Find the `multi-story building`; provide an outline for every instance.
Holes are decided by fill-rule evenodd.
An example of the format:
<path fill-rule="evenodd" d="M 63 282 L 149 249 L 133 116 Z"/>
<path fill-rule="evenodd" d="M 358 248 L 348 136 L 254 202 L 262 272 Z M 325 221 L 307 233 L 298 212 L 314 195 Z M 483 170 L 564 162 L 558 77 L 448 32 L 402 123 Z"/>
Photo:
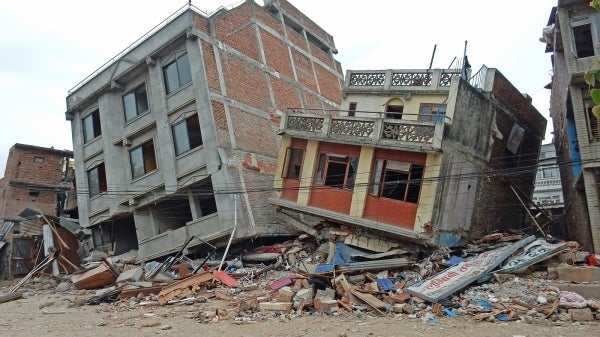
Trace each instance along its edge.
<path fill-rule="evenodd" d="M 27 274 L 35 264 L 35 257 L 37 245 L 41 239 L 41 226 L 34 226 L 31 221 L 41 215 L 60 216 L 77 208 L 74 186 L 73 153 L 69 150 L 61 150 L 17 143 L 10 149 L 5 170 L 4 177 L 0 179 L 0 277 L 11 277 L 17 275 Z"/>
<path fill-rule="evenodd" d="M 558 218 L 562 218 L 562 214 L 564 207 L 564 201 L 559 168 L 556 155 L 554 143 L 548 143 L 541 146 L 540 154 L 539 158 L 534 190 L 532 200 L 535 204 L 544 209 L 553 217 Z"/>
<path fill-rule="evenodd" d="M 270 201 L 284 212 L 292 211 L 319 217 L 352 227 L 367 234 L 386 234 L 412 241 L 454 246 L 495 230 L 522 227 L 527 217 L 526 209 L 518 199 L 530 200 L 533 190 L 536 164 L 547 121 L 532 105 L 530 97 L 521 93 L 496 69 L 483 68 L 467 82 L 466 70 L 422 69 L 347 71 L 343 91 L 343 111 L 299 108 L 284 112 L 279 133 L 282 137 L 277 170 L 276 191 Z"/>
<path fill-rule="evenodd" d="M 73 153 L 69 150 L 61 150 L 17 143 L 10 149 L 5 170 L 4 176 L 0 181 L 0 222 L 11 222 L 18 227 L 19 222 L 26 219 L 21 214 L 27 210 L 31 210 L 27 213 L 38 213 L 59 216 L 66 209 L 76 208 L 76 195 L 73 191 Z"/>
<path fill-rule="evenodd" d="M 546 52 L 550 52 L 553 67 L 550 109 L 554 131 L 556 153 L 560 167 L 560 172 L 564 197 L 564 209 L 569 238 L 578 241 L 584 249 L 596 252 L 600 251 L 600 209 L 599 205 L 600 165 L 600 124 L 592 112 L 594 103 L 589 94 L 589 87 L 584 81 L 585 72 L 597 68 L 596 62 L 600 61 L 600 13 L 590 6 L 590 1 L 582 0 L 559 0 L 556 7 L 551 10 L 548 26 L 544 28 L 542 41 L 546 43 Z"/>
<path fill-rule="evenodd" d="M 68 93 L 66 118 L 71 122 L 77 179 L 80 225 L 91 229 L 95 246 L 106 246 L 116 254 L 138 248 L 138 259 L 144 261 L 178 251 L 187 240 L 194 238 L 189 247 L 198 246 L 205 240 L 227 241 L 233 231 L 235 238 L 288 232 L 267 200 L 273 183 L 279 139 L 276 134 L 283 109 L 299 106 L 308 109 L 339 109 L 343 76 L 340 64 L 333 58 L 336 52 L 333 37 L 285 0 L 267 0 L 263 7 L 249 0 L 232 9 L 222 8 L 209 15 L 190 5 L 183 8 L 74 88 Z"/>

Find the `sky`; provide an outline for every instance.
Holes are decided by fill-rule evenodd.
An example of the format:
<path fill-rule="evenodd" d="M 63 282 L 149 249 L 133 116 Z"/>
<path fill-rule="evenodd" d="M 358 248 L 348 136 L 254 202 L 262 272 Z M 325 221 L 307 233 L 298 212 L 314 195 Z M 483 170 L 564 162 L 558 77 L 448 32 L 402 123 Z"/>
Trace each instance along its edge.
<path fill-rule="evenodd" d="M 551 142 L 552 127 L 549 115 L 549 90 L 543 87 L 551 81 L 552 69 L 549 53 L 545 53 L 545 44 L 538 42 L 547 23 L 551 9 L 558 0 L 508 0 L 492 2 L 477 0 L 439 0 L 417 1 L 382 0 L 367 1 L 315 0 L 288 0 L 296 7 L 333 36 L 338 52 L 335 56 L 344 70 L 413 69 L 427 69 L 433 56 L 432 68 L 448 68 L 456 57 L 461 59 L 465 48 L 474 73 L 483 65 L 497 69 L 520 91 L 530 95 L 537 110 L 548 119 L 545 143 Z M 188 4 L 188 0 L 107 0 L 99 1 L 63 0 L 0 1 L 0 99 L 2 103 L 0 123 L 0 176 L 3 175 L 9 150 L 15 143 L 72 150 L 70 122 L 65 119 L 66 97 L 70 89 L 179 9 Z M 230 7 L 242 3 L 229 0 L 191 0 L 192 5 L 209 14 L 220 7 Z M 263 0 L 255 0 L 261 6 Z"/>

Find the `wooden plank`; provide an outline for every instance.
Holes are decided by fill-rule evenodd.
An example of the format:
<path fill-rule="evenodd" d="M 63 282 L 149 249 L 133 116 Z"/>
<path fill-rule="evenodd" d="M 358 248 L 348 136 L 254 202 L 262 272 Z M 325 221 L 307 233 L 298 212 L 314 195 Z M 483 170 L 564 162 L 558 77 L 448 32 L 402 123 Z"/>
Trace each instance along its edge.
<path fill-rule="evenodd" d="M 202 285 L 212 280 L 214 276 L 209 272 L 203 272 L 189 277 L 173 283 L 164 287 L 160 292 L 158 296 L 159 305 L 163 305 L 174 298 L 192 295 L 197 293 L 200 289 Z"/>
<path fill-rule="evenodd" d="M 157 286 L 145 287 L 137 288 L 123 289 L 121 293 L 119 294 L 119 298 L 125 298 L 136 297 L 139 295 L 147 296 L 151 294 L 159 294 L 162 289 L 163 289 L 164 285 L 155 285 Z"/>
<path fill-rule="evenodd" d="M 228 272 L 222 271 L 215 271 L 213 274 L 214 277 L 229 287 L 235 288 L 240 287 L 240 284 L 227 273 Z"/>
<path fill-rule="evenodd" d="M 370 294 L 362 293 L 356 290 L 350 289 L 351 293 L 358 298 L 367 304 L 374 309 L 376 313 L 382 316 L 385 314 L 383 312 L 378 309 L 382 308 L 385 308 L 386 304 L 382 301 L 378 299 L 374 296 Z"/>

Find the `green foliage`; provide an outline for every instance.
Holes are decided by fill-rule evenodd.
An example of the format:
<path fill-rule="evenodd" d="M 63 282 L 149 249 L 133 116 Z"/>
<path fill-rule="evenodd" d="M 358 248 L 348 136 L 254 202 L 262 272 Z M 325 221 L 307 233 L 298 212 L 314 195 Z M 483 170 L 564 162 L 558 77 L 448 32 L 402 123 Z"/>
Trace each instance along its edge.
<path fill-rule="evenodd" d="M 590 6 L 597 10 L 598 11 L 600 11 L 600 0 L 593 0 L 590 2 Z"/>

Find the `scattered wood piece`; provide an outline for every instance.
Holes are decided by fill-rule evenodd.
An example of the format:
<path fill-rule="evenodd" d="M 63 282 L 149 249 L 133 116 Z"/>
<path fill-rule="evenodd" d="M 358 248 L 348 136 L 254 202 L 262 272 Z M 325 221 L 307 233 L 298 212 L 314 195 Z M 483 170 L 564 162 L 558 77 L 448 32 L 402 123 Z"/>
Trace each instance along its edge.
<path fill-rule="evenodd" d="M 213 276 L 210 272 L 206 272 L 199 273 L 166 286 L 161 290 L 158 296 L 158 300 L 160 305 L 164 305 L 169 301 L 175 298 L 179 297 L 183 297 L 196 294 L 204 284 L 209 282 L 213 280 Z"/>

